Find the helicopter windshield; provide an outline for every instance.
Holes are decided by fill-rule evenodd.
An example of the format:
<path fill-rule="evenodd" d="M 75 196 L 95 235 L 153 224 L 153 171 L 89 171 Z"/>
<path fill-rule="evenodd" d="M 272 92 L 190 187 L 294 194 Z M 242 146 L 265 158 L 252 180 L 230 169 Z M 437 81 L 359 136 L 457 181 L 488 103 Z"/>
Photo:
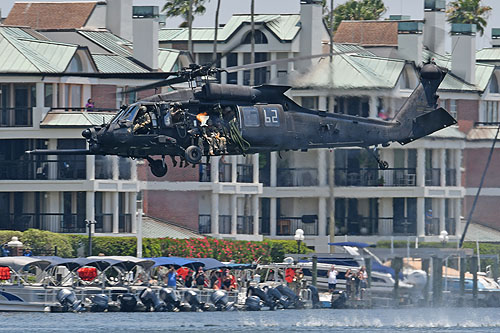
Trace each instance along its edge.
<path fill-rule="evenodd" d="M 139 108 L 139 104 L 135 104 L 130 106 L 122 113 L 116 118 L 119 120 L 133 121 L 134 118 Z"/>

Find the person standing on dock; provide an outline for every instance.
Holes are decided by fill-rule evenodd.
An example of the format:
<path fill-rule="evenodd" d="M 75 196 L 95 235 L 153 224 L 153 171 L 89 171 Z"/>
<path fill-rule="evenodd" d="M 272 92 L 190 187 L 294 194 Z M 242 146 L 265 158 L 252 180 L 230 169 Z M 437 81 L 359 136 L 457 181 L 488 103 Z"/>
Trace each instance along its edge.
<path fill-rule="evenodd" d="M 346 293 L 348 298 L 350 298 L 352 297 L 352 293 L 354 280 L 354 274 L 351 269 L 347 269 L 346 274 L 345 272 Z"/>
<path fill-rule="evenodd" d="M 328 273 L 328 284 L 329 292 L 332 294 L 336 287 L 338 271 L 335 270 L 335 266 L 333 265 L 332 265 Z"/>
<path fill-rule="evenodd" d="M 196 276 L 195 275 L 196 287 L 201 290 L 202 290 L 205 285 L 206 276 L 202 268 L 203 267 L 199 267 Z"/>
<path fill-rule="evenodd" d="M 172 265 L 171 267 L 170 265 L 167 275 L 167 287 L 169 288 L 176 289 L 176 285 L 177 283 L 176 279 L 177 277 L 177 273 Z"/>
<path fill-rule="evenodd" d="M 358 299 L 363 299 L 364 293 L 367 287 L 367 283 L 368 275 L 366 271 L 366 267 L 364 266 L 362 266 L 358 273 L 359 286 L 358 291 Z"/>

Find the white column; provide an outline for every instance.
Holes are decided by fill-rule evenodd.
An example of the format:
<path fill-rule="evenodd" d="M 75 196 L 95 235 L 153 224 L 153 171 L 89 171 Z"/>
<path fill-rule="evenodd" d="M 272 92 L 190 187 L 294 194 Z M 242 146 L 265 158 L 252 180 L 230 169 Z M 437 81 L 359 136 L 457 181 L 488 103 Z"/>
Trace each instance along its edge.
<path fill-rule="evenodd" d="M 294 63 L 295 62 L 292 61 L 288 62 L 288 74 L 290 74 L 293 70 L 294 72 Z M 292 58 L 294 57 L 294 53 L 292 52 L 288 52 L 288 58 Z"/>
<path fill-rule="evenodd" d="M 456 229 L 456 235 L 461 237 L 462 233 L 461 214 L 461 203 L 462 203 L 461 199 L 454 199 L 453 201 L 455 202 L 454 209 L 454 214 Z"/>
<path fill-rule="evenodd" d="M 95 155 L 87 155 L 86 158 L 86 176 L 87 180 L 95 180 Z"/>
<path fill-rule="evenodd" d="M 418 148 L 417 151 L 417 171 L 416 169 L 417 175 L 416 174 L 417 179 L 417 186 L 421 187 L 425 186 L 425 149 L 423 148 Z"/>
<path fill-rule="evenodd" d="M 272 81 L 278 77 L 277 64 L 275 64 L 270 66 L 270 80 Z M 275 52 L 270 52 L 270 60 L 273 61 L 277 59 L 277 53 Z"/>
<path fill-rule="evenodd" d="M 277 185 L 277 153 L 275 152 L 271 152 L 270 155 L 270 186 L 272 187 L 276 187 Z"/>
<path fill-rule="evenodd" d="M 327 97 L 329 98 L 329 105 L 328 112 L 333 113 L 334 113 L 335 99 L 335 98 L 336 97 L 332 96 Z"/>
<path fill-rule="evenodd" d="M 421 197 L 417 198 L 417 236 L 425 236 L 425 199 Z"/>
<path fill-rule="evenodd" d="M 259 235 L 259 196 L 257 195 L 253 195 L 252 198 L 253 221 L 253 234 L 255 235 Z"/>
<path fill-rule="evenodd" d="M 112 179 L 114 180 L 118 180 L 119 178 L 119 157 L 117 156 L 111 156 L 112 170 Z"/>
<path fill-rule="evenodd" d="M 219 232 L 219 194 L 215 193 L 211 193 L 211 233 L 216 236 Z"/>
<path fill-rule="evenodd" d="M 454 154 L 455 158 L 454 168 L 456 169 L 456 184 L 458 187 L 462 186 L 461 182 L 462 178 L 461 167 L 462 154 L 462 150 L 460 149 L 456 149 Z"/>
<path fill-rule="evenodd" d="M 91 191 L 87 191 L 86 194 L 86 220 L 93 221 L 95 221 L 95 192 Z M 95 225 L 91 223 L 91 233 L 93 234 L 95 231 Z"/>
<path fill-rule="evenodd" d="M 440 186 L 446 186 L 446 172 L 447 168 L 446 163 L 446 150 L 442 148 L 438 150 L 439 157 L 440 177 Z"/>
<path fill-rule="evenodd" d="M 318 158 L 317 162 L 318 164 L 318 185 L 321 186 L 326 186 L 327 182 L 327 178 L 326 157 L 326 150 L 324 149 L 319 149 L 317 150 Z"/>
<path fill-rule="evenodd" d="M 259 155 L 260 154 L 256 153 L 252 155 L 253 173 L 253 183 L 259 183 Z"/>
<path fill-rule="evenodd" d="M 112 197 L 112 205 L 113 221 L 113 225 L 112 232 L 115 233 L 119 233 L 119 192 L 113 192 L 111 193 Z"/>
<path fill-rule="evenodd" d="M 231 167 L 231 182 L 236 183 L 237 181 L 237 168 L 238 156 L 234 155 L 236 156 L 231 156 L 231 162 L 232 166 Z"/>
<path fill-rule="evenodd" d="M 226 72 L 222 72 L 221 75 L 221 82 L 222 84 L 226 84 L 227 82 L 227 74 Z M 221 68 L 226 68 L 227 66 L 227 57 L 222 57 L 220 61 L 221 61 Z"/>
<path fill-rule="evenodd" d="M 369 117 L 372 118 L 376 118 L 377 116 L 378 111 L 377 108 L 377 97 L 375 96 L 370 96 L 369 99 Z"/>
<path fill-rule="evenodd" d="M 440 231 L 445 230 L 446 224 L 445 225 L 446 214 L 445 209 L 446 207 L 444 198 L 440 198 L 439 201 L 439 232 L 442 232 Z"/>
<path fill-rule="evenodd" d="M 237 65 L 243 65 L 244 63 L 244 53 L 240 52 L 238 52 L 237 55 Z M 243 79 L 244 71 L 238 71 L 237 74 L 237 84 L 239 85 L 243 85 Z"/>
<path fill-rule="evenodd" d="M 277 199 L 275 198 L 270 198 L 270 236 L 272 237 L 276 236 L 277 220 L 277 210 L 276 212 L 277 206 Z"/>
<path fill-rule="evenodd" d="M 318 235 L 321 236 L 325 236 L 326 234 L 326 198 L 322 197 L 320 197 L 318 203 Z"/>
<path fill-rule="evenodd" d="M 318 103 L 318 110 L 327 111 L 327 97 L 325 96 L 319 96 Z"/>
<path fill-rule="evenodd" d="M 231 200 L 230 204 L 231 214 L 231 235 L 237 235 L 237 220 L 238 212 L 237 199 L 237 195 L 235 194 L 231 194 Z"/>
<path fill-rule="evenodd" d="M 137 160 L 134 160 L 130 159 L 131 178 L 132 181 L 137 181 Z"/>
<path fill-rule="evenodd" d="M 53 180 L 57 179 L 58 172 L 58 168 L 57 163 L 53 162 L 49 163 L 48 164 L 48 178 L 49 180 Z M 58 149 L 57 148 L 57 139 L 49 139 L 48 142 L 47 149 L 52 150 Z M 55 155 L 49 155 L 46 159 L 53 161 L 57 161 L 58 159 L 59 158 Z"/>
<path fill-rule="evenodd" d="M 210 171 L 210 178 L 212 183 L 219 183 L 219 165 L 220 157 L 218 156 L 212 156 L 210 159 L 210 166 L 211 164 Z"/>
<path fill-rule="evenodd" d="M 137 192 L 132 192 L 130 193 L 129 194 L 129 212 L 131 216 L 131 233 L 136 234 L 138 229 L 137 220 Z"/>

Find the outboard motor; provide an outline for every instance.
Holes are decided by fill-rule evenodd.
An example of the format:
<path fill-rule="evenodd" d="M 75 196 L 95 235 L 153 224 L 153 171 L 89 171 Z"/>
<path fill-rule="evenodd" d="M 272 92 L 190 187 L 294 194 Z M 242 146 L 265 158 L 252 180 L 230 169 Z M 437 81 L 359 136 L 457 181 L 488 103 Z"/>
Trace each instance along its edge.
<path fill-rule="evenodd" d="M 74 292 L 68 289 L 61 289 L 57 294 L 57 299 L 60 303 L 65 309 L 69 309 L 74 312 L 79 312 L 83 310 L 83 306 L 80 304 L 82 303 L 79 299 L 78 301 Z"/>
<path fill-rule="evenodd" d="M 139 298 L 144 305 L 145 305 L 147 309 L 153 308 L 155 313 L 156 312 L 161 312 L 166 311 L 166 304 L 162 301 L 159 298 L 150 288 L 144 288 L 139 295 Z"/>
<path fill-rule="evenodd" d="M 245 304 L 246 310 L 251 311 L 257 311 L 261 310 L 261 299 L 257 296 L 250 296 L 246 298 Z"/>
<path fill-rule="evenodd" d="M 290 303 L 287 298 L 282 295 L 276 288 L 269 288 L 267 291 L 267 296 L 268 294 L 269 298 L 273 300 L 276 305 L 276 303 L 280 305 L 282 306 L 280 307 L 287 309 L 289 306 L 290 308 Z"/>
<path fill-rule="evenodd" d="M 346 305 L 348 298 L 346 293 L 342 291 L 339 291 L 334 294 L 338 294 L 338 297 L 335 298 L 334 295 L 332 295 L 331 306 L 333 308 L 339 309 L 346 308 Z"/>
<path fill-rule="evenodd" d="M 108 310 L 109 304 L 109 298 L 107 295 L 101 294 L 97 294 L 99 295 L 93 295 L 92 300 L 91 309 L 90 307 L 91 312 L 103 312 L 107 310 Z"/>
<path fill-rule="evenodd" d="M 159 296 L 160 294 L 160 298 L 166 305 L 166 311 L 172 312 L 175 311 L 179 311 L 180 303 L 174 290 L 170 288 L 162 288 L 160 291 Z"/>
<path fill-rule="evenodd" d="M 137 304 L 137 299 L 135 295 L 130 293 L 126 293 L 119 296 L 118 299 L 120 306 L 120 311 L 123 312 L 131 312 L 135 311 Z"/>
<path fill-rule="evenodd" d="M 314 309 L 320 308 L 321 306 L 318 289 L 314 286 L 313 285 L 309 285 L 308 288 L 311 292 L 311 298 L 312 304 Z"/>
<path fill-rule="evenodd" d="M 221 290 L 216 290 L 218 291 L 215 291 L 211 294 L 210 299 L 215 306 L 218 311 L 227 311 L 234 310 L 233 304 L 232 302 L 228 302 L 227 294 L 225 291 Z"/>
<path fill-rule="evenodd" d="M 196 311 L 202 307 L 202 305 L 199 299 L 198 295 L 195 291 L 191 290 L 187 290 L 184 294 L 184 299 L 191 307 L 191 311 Z"/>
<path fill-rule="evenodd" d="M 272 310 L 274 310 L 275 303 L 274 305 L 274 303 L 262 289 L 255 287 L 252 286 L 248 288 L 247 296 L 252 296 L 254 295 L 260 298 L 261 301 Z"/>
<path fill-rule="evenodd" d="M 280 285 L 275 288 L 283 295 L 292 303 L 293 303 L 295 307 L 300 307 L 301 304 L 300 299 L 295 293 L 293 290 L 288 287 L 283 285 Z"/>

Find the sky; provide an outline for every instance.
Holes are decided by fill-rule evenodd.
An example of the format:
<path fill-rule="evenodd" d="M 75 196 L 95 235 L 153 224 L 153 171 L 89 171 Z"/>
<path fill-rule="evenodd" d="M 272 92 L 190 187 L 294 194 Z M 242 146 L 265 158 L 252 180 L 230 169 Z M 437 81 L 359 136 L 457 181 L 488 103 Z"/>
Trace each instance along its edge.
<path fill-rule="evenodd" d="M 423 19 L 423 6 L 424 0 L 384 0 L 387 10 L 383 17 L 387 17 L 392 14 L 399 15 L 409 15 L 413 19 Z M 298 13 L 300 6 L 300 0 L 255 0 L 255 12 L 268 14 L 279 13 Z M 500 28 L 500 0 L 482 0 L 482 4 L 491 6 L 493 9 L 492 13 L 488 19 L 488 24 L 484 37 L 477 36 L 477 48 L 490 47 L 489 43 L 491 28 Z M 233 13 L 250 13 L 250 0 L 222 0 L 220 14 L 219 23 L 226 23 Z M 206 4 L 207 10 L 203 16 L 197 16 L 194 21 L 194 26 L 203 27 L 210 27 L 214 25 L 215 12 L 217 0 L 211 0 Z M 16 0 L 0 0 L 0 8 L 2 13 L 2 17 L 6 17 Z M 166 1 L 164 0 L 133 0 L 134 5 L 157 5 L 161 8 Z M 179 18 L 169 18 L 166 27 L 177 27 L 183 20 Z M 335 6 L 347 0 L 334 0 Z M 44 1 L 60 1 L 64 2 L 64 0 L 43 0 Z M 31 2 L 40 2 L 41 0 L 31 0 Z M 72 0 L 75 1 L 85 1 L 83 0 Z M 497 22 L 495 26 L 494 22 Z"/>

